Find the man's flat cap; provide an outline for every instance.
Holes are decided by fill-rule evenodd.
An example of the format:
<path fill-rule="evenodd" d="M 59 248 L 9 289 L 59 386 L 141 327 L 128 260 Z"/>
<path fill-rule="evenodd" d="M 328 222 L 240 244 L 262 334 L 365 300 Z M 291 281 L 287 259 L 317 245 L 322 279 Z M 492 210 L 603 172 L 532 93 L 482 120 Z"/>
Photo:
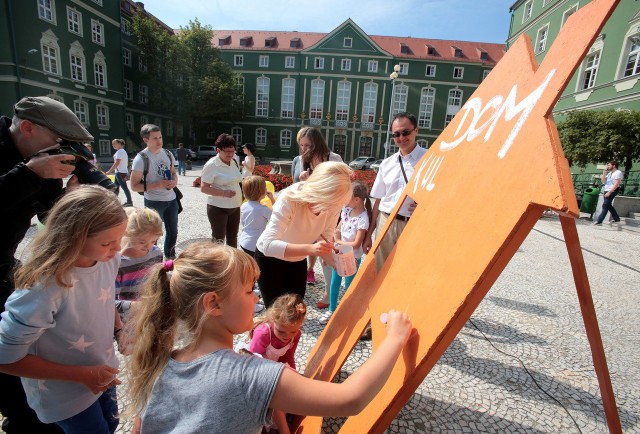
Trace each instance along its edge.
<path fill-rule="evenodd" d="M 88 142 L 93 141 L 93 137 L 86 129 L 74 113 L 66 105 L 48 97 L 25 97 L 14 105 L 14 113 L 18 118 L 31 121 L 52 131 L 60 138 L 78 142 Z"/>

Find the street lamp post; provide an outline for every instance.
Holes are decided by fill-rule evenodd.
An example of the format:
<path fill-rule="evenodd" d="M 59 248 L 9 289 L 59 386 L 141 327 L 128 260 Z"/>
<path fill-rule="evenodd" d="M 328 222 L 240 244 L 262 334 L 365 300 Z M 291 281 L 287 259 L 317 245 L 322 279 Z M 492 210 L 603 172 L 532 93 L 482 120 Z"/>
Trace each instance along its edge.
<path fill-rule="evenodd" d="M 387 158 L 388 156 L 390 145 L 390 135 L 392 115 L 394 98 L 395 86 L 395 82 L 398 77 L 399 73 L 401 69 L 400 65 L 396 64 L 393 69 L 393 72 L 389 76 L 392 82 L 392 89 L 389 110 L 389 118 L 387 132 L 386 142 L 385 147 L 384 158 Z"/>

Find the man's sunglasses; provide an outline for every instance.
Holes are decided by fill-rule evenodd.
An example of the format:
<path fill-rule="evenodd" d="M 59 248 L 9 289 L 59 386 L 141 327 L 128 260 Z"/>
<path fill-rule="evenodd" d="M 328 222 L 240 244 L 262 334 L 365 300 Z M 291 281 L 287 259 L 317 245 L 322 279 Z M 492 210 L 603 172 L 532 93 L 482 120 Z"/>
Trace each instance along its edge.
<path fill-rule="evenodd" d="M 414 128 L 410 130 L 404 130 L 400 132 L 394 132 L 390 135 L 394 138 L 398 138 L 401 136 L 405 137 L 408 136 L 416 130 L 416 128 Z"/>

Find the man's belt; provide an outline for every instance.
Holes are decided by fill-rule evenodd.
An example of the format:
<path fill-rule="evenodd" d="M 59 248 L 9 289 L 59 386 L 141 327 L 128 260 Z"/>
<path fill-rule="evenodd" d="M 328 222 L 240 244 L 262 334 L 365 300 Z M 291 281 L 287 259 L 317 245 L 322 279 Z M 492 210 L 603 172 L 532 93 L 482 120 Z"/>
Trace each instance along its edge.
<path fill-rule="evenodd" d="M 396 214 L 395 217 L 396 220 L 404 221 L 405 222 L 409 221 L 410 217 L 403 216 L 399 214 Z M 388 218 L 390 215 L 391 214 L 381 211 L 379 211 L 383 214 Z"/>

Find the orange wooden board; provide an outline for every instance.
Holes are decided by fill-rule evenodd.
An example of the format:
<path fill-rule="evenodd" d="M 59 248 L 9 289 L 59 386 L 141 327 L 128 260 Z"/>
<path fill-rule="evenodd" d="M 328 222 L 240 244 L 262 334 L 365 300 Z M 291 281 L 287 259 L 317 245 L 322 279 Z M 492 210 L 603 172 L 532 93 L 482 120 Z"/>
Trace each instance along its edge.
<path fill-rule="evenodd" d="M 369 319 L 373 318 L 373 352 L 384 336 L 383 326 L 376 318 L 390 309 L 408 310 L 417 332 L 398 361 L 384 389 L 362 413 L 347 419 L 340 432 L 352 433 L 383 432 L 462 328 L 546 208 L 551 208 L 568 217 L 578 217 L 579 212 L 568 166 L 560 144 L 551 111 L 566 85 L 617 4 L 619 0 L 595 0 L 570 17 L 539 68 L 527 36 L 521 36 L 472 96 L 418 164 L 392 215 L 396 214 L 405 196 L 410 196 L 418 205 L 385 265 L 377 273 L 373 253 L 367 256 L 349 290 L 310 354 L 305 375 L 329 381 L 338 373 Z M 303 418 L 296 432 L 315 433 L 320 431 L 321 418 Z M 382 238 L 392 218 L 377 237 Z"/>

